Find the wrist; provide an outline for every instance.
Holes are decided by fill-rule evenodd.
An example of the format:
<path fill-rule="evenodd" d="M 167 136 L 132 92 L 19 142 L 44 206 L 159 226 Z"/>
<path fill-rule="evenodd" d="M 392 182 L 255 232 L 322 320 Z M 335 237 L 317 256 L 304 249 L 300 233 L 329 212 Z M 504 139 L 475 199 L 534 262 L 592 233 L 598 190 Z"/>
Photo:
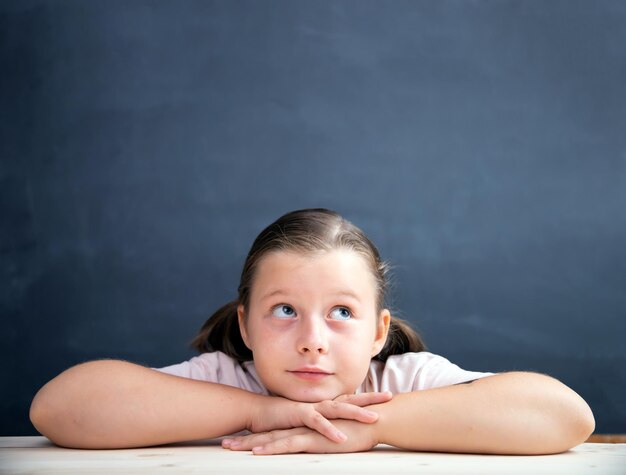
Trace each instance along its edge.
<path fill-rule="evenodd" d="M 263 416 L 267 410 L 272 398 L 268 396 L 254 393 L 250 393 L 242 402 L 242 408 L 245 414 L 245 429 L 251 432 L 255 432 Z"/>
<path fill-rule="evenodd" d="M 391 401 L 383 403 L 367 406 L 366 408 L 378 414 L 378 419 L 373 424 L 367 424 L 370 428 L 371 433 L 376 445 L 379 444 L 390 444 L 387 435 L 389 405 Z"/>
<path fill-rule="evenodd" d="M 293 412 L 292 407 L 300 403 L 294 402 L 279 396 L 268 396 L 251 393 L 252 397 L 249 401 L 246 401 L 247 406 L 246 429 L 252 433 L 264 432 L 276 429 L 282 429 L 294 427 L 299 424 L 293 425 L 290 416 Z"/>

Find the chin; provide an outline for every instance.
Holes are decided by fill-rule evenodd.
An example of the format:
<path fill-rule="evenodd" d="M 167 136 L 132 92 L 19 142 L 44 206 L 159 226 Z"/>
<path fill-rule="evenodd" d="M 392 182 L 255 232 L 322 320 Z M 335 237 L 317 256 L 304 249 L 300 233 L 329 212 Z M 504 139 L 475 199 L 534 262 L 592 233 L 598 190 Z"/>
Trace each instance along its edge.
<path fill-rule="evenodd" d="M 303 389 L 305 390 L 287 391 L 283 394 L 278 394 L 291 400 L 300 402 L 315 403 L 320 402 L 326 400 L 331 400 L 339 396 L 341 394 L 327 390 L 313 389 Z"/>

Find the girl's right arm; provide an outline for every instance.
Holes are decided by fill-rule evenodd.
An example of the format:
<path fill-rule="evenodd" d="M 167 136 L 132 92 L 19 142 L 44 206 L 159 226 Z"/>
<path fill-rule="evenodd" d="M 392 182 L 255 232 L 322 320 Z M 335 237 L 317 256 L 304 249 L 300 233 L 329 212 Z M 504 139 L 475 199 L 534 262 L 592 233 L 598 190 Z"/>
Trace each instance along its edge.
<path fill-rule="evenodd" d="M 255 432 L 308 425 L 335 442 L 343 439 L 328 419 L 350 419 L 373 423 L 378 417 L 361 407 L 391 398 L 386 396 L 368 394 L 344 397 L 343 402 L 300 403 L 277 397 L 263 396 L 230 386 L 178 377 L 125 361 L 113 360 L 100 360 L 77 365 L 63 372 L 41 388 L 31 404 L 30 419 L 37 430 L 58 445 L 76 448 L 127 448 L 157 445 L 175 442 L 218 437 L 249 429 Z"/>
<path fill-rule="evenodd" d="M 255 395 L 240 389 L 168 375 L 133 363 L 115 360 L 100 360 L 77 365 L 63 372 L 41 388 L 31 404 L 30 417 L 33 424 L 38 431 L 60 446 L 79 448 L 123 448 L 156 445 L 186 440 L 216 437 L 243 430 L 246 426 L 246 408 L 251 408 Z"/>

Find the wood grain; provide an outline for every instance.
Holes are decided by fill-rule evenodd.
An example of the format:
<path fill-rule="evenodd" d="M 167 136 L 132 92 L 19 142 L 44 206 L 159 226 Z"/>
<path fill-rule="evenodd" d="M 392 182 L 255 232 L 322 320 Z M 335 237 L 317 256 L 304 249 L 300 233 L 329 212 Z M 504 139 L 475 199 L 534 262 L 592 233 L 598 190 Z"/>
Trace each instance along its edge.
<path fill-rule="evenodd" d="M 113 450 L 82 450 L 59 448 L 43 437 L 0 437 L 0 475 L 28 474 L 33 475 L 97 475 L 112 473 L 152 475 L 165 472 L 172 475 L 194 473 L 231 475 L 251 474 L 292 475 L 374 474 L 379 475 L 389 473 L 402 474 L 438 475 L 456 473 L 475 475 L 505 474 L 510 475 L 590 475 L 624 475 L 626 464 L 626 444 L 606 444 L 596 443 L 582 444 L 563 454 L 536 456 L 507 456 L 414 452 L 403 451 L 389 446 L 380 445 L 368 452 L 341 454 L 299 454 L 283 456 L 254 456 L 247 452 L 233 452 L 223 449 L 214 440 L 172 444 L 156 447 Z"/>
<path fill-rule="evenodd" d="M 587 439 L 586 443 L 626 443 L 626 434 L 593 434 Z"/>

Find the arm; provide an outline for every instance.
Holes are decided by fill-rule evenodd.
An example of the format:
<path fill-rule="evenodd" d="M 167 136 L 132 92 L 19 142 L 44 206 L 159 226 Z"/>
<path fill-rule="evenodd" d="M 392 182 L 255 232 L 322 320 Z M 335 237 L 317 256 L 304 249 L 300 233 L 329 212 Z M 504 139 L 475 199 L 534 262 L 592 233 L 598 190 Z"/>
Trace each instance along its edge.
<path fill-rule="evenodd" d="M 491 376 L 477 380 L 472 383 L 398 395 L 391 402 L 371 407 L 379 413 L 379 421 L 374 425 L 376 437 L 379 442 L 412 450 L 496 454 L 546 454 L 563 452 L 585 441 L 594 430 L 595 422 L 590 408 L 578 394 L 554 378 L 536 373 L 513 372 Z"/>
<path fill-rule="evenodd" d="M 380 414 L 377 423 L 367 425 L 352 421 L 336 421 L 337 427 L 349 436 L 342 444 L 324 440 L 306 428 L 278 431 L 273 434 L 260 434 L 234 439 L 240 442 L 235 450 L 249 450 L 256 447 L 255 454 L 270 454 L 292 452 L 350 452 L 368 450 L 380 442 L 409 450 L 493 454 L 548 454 L 562 452 L 585 441 L 594 429 L 595 422 L 590 408 L 582 398 L 568 387 L 553 378 L 536 373 L 510 372 L 483 378 L 470 383 L 396 395 L 391 401 L 368 407 Z M 230 440 L 225 446 L 232 448 Z"/>
<path fill-rule="evenodd" d="M 60 446 L 80 448 L 117 448 L 155 445 L 179 441 L 216 437 L 246 429 L 247 415 L 244 409 L 251 407 L 255 398 L 262 397 L 240 389 L 168 375 L 133 363 L 115 360 L 100 360 L 77 365 L 63 372 L 40 389 L 33 400 L 30 411 L 31 421 L 38 431 Z"/>
<path fill-rule="evenodd" d="M 310 427 L 332 440 L 343 440 L 342 436 L 326 418 L 342 418 L 358 420 L 364 423 L 374 423 L 378 415 L 359 406 L 387 401 L 392 396 L 371 393 L 312 404 L 292 401 L 278 397 L 264 396 L 229 386 L 174 376 L 135 364 L 117 360 L 100 360 L 77 365 L 65 371 L 41 388 L 31 404 L 30 419 L 37 430 L 58 445 L 77 448 L 125 448 L 147 446 L 183 441 L 219 437 L 248 429 L 257 432 L 275 429 L 305 426 Z"/>

